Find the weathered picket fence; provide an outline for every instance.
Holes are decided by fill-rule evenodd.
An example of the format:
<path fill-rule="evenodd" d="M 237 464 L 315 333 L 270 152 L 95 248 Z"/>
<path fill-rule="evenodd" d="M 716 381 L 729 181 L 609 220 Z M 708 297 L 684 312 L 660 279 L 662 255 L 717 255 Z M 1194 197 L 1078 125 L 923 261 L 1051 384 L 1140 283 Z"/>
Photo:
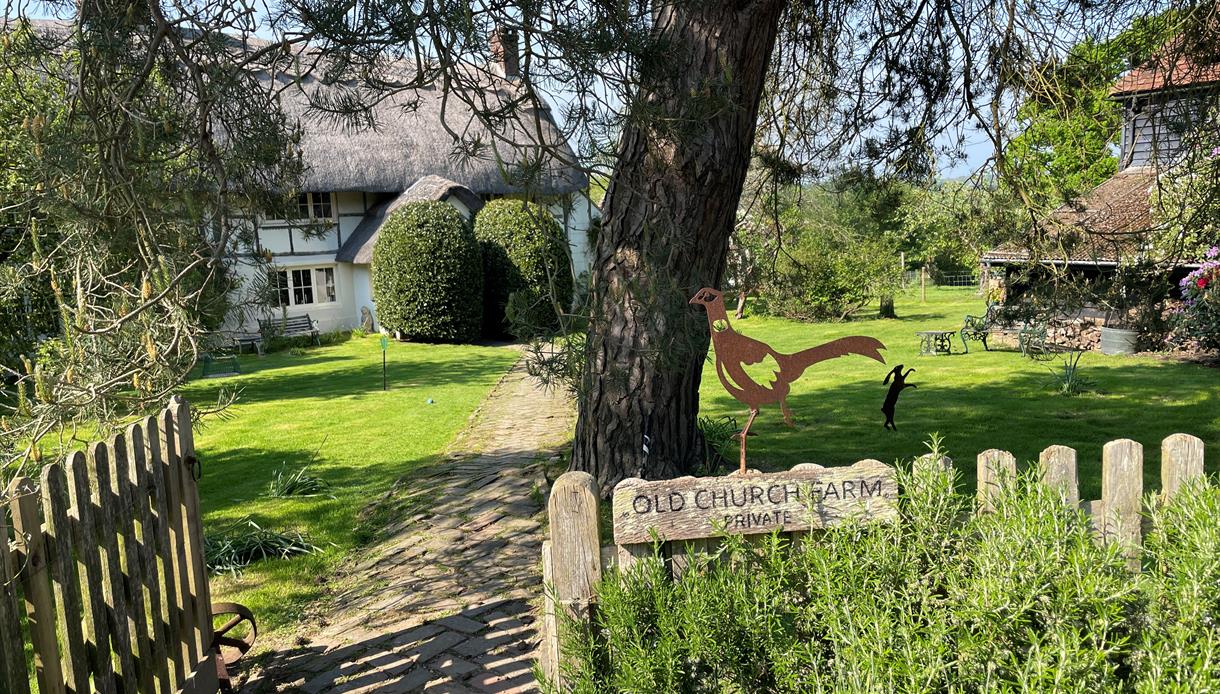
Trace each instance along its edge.
<path fill-rule="evenodd" d="M 0 599 L 0 681 L 6 692 L 30 692 L 25 649 L 27 638 L 33 652 L 36 683 L 43 694 L 67 692 L 113 694 L 185 692 L 211 694 L 219 690 L 217 670 L 207 653 L 212 637 L 211 609 L 203 552 L 190 411 L 186 401 L 174 397 L 165 411 L 128 426 L 125 432 L 43 468 L 40 479 L 16 478 L 11 491 L 12 532 L 0 512 L 0 583 L 6 587 Z"/>
<path fill-rule="evenodd" d="M 578 620 L 588 620 L 604 570 L 623 569 L 654 553 L 653 539 L 660 541 L 672 574 L 679 575 L 691 563 L 690 553 L 707 552 L 715 547 L 722 532 L 752 534 L 778 530 L 796 535 L 850 518 L 885 522 L 896 518 L 896 489 L 892 467 L 870 459 L 848 467 L 828 468 L 804 463 L 785 473 L 647 482 L 635 478 L 617 484 L 613 497 L 614 544 L 602 546 L 599 528 L 599 494 L 593 478 L 584 472 L 566 472 L 553 485 L 548 503 L 549 539 L 541 546 L 545 591 L 540 662 L 551 682 L 560 676 L 559 609 Z M 1040 454 L 1039 473 L 1043 482 L 1059 491 L 1065 503 L 1085 510 L 1100 541 L 1122 543 L 1136 570 L 1144 523 L 1143 446 L 1127 439 L 1108 442 L 1102 452 L 1102 499 L 1083 502 L 1079 499 L 1076 450 L 1063 446 L 1051 446 Z M 1189 480 L 1204 475 L 1204 447 L 1200 438 L 1176 433 L 1163 440 L 1161 450 L 1161 499 L 1171 497 Z M 977 505 L 984 512 L 992 506 L 997 491 L 1017 474 L 1015 456 L 993 448 L 977 455 Z M 915 465 L 935 471 L 948 470 L 952 464 L 948 459 L 923 456 Z"/>

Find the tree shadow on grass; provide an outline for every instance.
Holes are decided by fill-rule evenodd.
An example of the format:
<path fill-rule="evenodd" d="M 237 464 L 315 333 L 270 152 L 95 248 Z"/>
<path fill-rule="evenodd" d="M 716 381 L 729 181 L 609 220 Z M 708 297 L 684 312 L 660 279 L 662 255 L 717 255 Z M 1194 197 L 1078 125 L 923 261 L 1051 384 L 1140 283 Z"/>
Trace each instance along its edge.
<path fill-rule="evenodd" d="M 1082 374 L 1094 382 L 1094 392 L 1073 397 L 1056 394 L 1051 370 L 1058 362 L 1021 362 L 1029 367 L 997 378 L 992 373 L 1005 374 L 999 365 L 987 365 L 988 376 L 970 384 L 954 383 L 951 372 L 936 373 L 929 359 L 906 364 L 918 367 L 911 379 L 919 388 L 902 393 L 897 409 L 897 432 L 884 432 L 881 406 L 886 390 L 878 377 L 796 392 L 788 398 L 797 423 L 795 430 L 784 427 L 777 407 L 765 407 L 752 429 L 749 445 L 750 466 L 774 472 L 805 461 L 826 465 L 846 465 L 868 457 L 888 463 L 910 459 L 927 451 L 925 443 L 932 432 L 940 433 L 961 474 L 966 490 L 973 490 L 976 454 L 992 447 L 1011 451 L 1023 465 L 1036 460 L 1042 450 L 1056 443 L 1076 448 L 1082 499 L 1100 495 L 1101 451 L 1107 441 L 1131 437 L 1145 447 L 1145 491 L 1159 489 L 1159 443 L 1171 433 L 1190 433 L 1210 443 L 1220 443 L 1220 389 L 1210 370 L 1186 365 L 1135 363 L 1120 359 L 1082 365 Z M 704 400 L 718 410 L 742 410 L 739 420 L 744 422 L 744 408 L 723 394 Z"/>
<path fill-rule="evenodd" d="M 264 402 L 309 397 L 362 397 L 382 391 L 383 381 L 382 365 L 379 353 L 368 358 L 320 356 L 314 359 L 251 371 L 226 379 L 195 381 L 190 384 L 188 395 L 200 393 L 206 400 L 221 388 L 241 388 L 243 400 Z M 385 383 L 390 390 L 412 387 L 424 388 L 441 385 L 460 385 L 488 380 L 506 371 L 513 359 L 431 357 L 406 361 L 391 361 L 386 364 Z"/>

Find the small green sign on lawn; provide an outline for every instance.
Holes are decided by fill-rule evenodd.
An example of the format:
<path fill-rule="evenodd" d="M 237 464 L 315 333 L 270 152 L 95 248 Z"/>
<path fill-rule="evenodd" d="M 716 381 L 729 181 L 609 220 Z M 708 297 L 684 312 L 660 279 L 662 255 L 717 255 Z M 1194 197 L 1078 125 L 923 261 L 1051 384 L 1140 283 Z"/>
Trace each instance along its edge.
<path fill-rule="evenodd" d="M 383 392 L 388 389 L 386 369 L 386 353 L 388 349 L 389 340 L 387 335 L 382 334 L 380 338 L 380 344 L 383 355 Z"/>

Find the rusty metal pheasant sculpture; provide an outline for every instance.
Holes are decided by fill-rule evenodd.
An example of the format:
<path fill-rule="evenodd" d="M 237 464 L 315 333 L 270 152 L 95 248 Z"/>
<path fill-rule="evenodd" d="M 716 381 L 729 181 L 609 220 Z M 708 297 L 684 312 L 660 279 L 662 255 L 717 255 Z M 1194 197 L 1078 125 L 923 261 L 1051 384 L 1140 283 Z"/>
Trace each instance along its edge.
<path fill-rule="evenodd" d="M 852 354 L 868 357 L 885 364 L 880 351 L 886 347 L 875 338 L 863 336 L 845 337 L 792 354 L 782 354 L 760 341 L 738 333 L 731 327 L 721 291 L 703 287 L 689 302 L 705 306 L 714 350 L 718 377 L 729 394 L 749 407 L 749 417 L 740 434 L 740 472 L 745 475 L 747 438 L 749 430 L 762 405 L 779 403 L 786 425 L 794 425 L 786 400 L 792 383 L 809 367 L 822 361 Z M 772 370 L 768 383 L 760 383 L 746 373 L 745 366 L 768 362 Z"/>

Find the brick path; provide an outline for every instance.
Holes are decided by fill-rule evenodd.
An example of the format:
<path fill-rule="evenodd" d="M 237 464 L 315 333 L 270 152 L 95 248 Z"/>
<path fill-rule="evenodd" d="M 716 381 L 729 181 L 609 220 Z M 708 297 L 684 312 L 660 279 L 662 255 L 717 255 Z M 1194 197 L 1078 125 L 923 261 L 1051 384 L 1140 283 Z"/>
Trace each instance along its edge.
<path fill-rule="evenodd" d="M 403 480 L 379 502 L 391 509 L 388 539 L 376 545 L 339 580 L 351 587 L 335 596 L 332 613 L 298 630 L 297 646 L 273 653 L 241 688 L 244 692 L 299 691 L 311 694 L 338 692 L 525 692 L 538 690 L 532 671 L 538 637 L 535 606 L 541 594 L 539 563 L 543 519 L 541 503 L 547 484 L 540 465 L 570 438 L 575 413 L 569 399 L 541 391 L 518 364 L 502 379 L 435 470 Z"/>

